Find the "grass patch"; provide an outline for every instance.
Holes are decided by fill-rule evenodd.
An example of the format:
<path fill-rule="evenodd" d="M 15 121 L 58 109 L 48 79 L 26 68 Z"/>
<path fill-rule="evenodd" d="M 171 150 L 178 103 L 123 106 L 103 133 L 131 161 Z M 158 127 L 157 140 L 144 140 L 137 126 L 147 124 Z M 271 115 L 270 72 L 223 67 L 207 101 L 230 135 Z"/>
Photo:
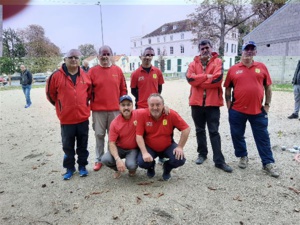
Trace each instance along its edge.
<path fill-rule="evenodd" d="M 5 86 L 1 86 L 0 89 L 0 91 L 15 90 L 22 90 L 22 87 L 21 86 L 17 86 L 13 85 L 12 86 L 6 85 Z M 46 85 L 44 84 L 40 84 L 42 85 L 32 85 L 31 89 L 40 88 L 45 88 Z"/>
<path fill-rule="evenodd" d="M 291 84 L 272 84 L 272 91 L 278 91 L 289 92 L 293 92 L 293 85 Z"/>

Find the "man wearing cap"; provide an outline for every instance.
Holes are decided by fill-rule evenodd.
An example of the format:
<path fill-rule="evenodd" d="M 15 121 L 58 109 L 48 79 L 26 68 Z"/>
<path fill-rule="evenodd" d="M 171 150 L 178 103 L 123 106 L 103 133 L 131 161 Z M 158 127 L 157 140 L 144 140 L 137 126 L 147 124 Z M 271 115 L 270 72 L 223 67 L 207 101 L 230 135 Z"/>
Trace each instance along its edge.
<path fill-rule="evenodd" d="M 160 94 L 154 93 L 149 96 L 148 101 L 148 109 L 141 109 L 138 113 L 137 117 L 136 140 L 140 150 L 138 157 L 138 166 L 147 170 L 147 175 L 150 179 L 155 176 L 155 158 L 158 156 L 169 159 L 163 164 L 163 173 L 162 178 L 166 181 L 171 178 L 171 170 L 181 166 L 185 163 L 185 159 L 183 149 L 188 138 L 190 130 L 190 128 L 186 122 L 175 111 L 170 109 L 168 116 L 164 112 L 164 101 Z M 174 142 L 173 137 L 174 128 L 177 128 L 181 133 L 178 144 Z"/>
<path fill-rule="evenodd" d="M 294 90 L 294 111 L 289 117 L 288 115 L 288 119 L 297 119 L 299 117 L 300 101 L 300 61 L 299 59 L 297 67 L 295 71 L 294 76 L 292 80 L 292 82 Z"/>
<path fill-rule="evenodd" d="M 101 162 L 115 171 L 114 178 L 119 178 L 122 172 L 124 172 L 127 168 L 129 172 L 129 176 L 134 176 L 136 172 L 137 167 L 137 163 L 138 147 L 136 141 L 136 117 L 137 111 L 133 109 L 133 103 L 132 98 L 128 95 L 124 95 L 120 97 L 120 105 L 119 103 L 120 114 L 111 122 L 109 132 L 109 151 L 105 153 L 101 159 Z M 121 160 L 125 158 L 125 164 L 123 160 Z"/>
<path fill-rule="evenodd" d="M 271 102 L 272 93 L 271 86 L 272 82 L 268 70 L 264 64 L 253 60 L 253 58 L 257 52 L 255 42 L 249 41 L 242 46 L 242 53 L 241 62 L 231 67 L 228 72 L 224 85 L 226 89 L 225 95 L 227 107 L 229 110 L 229 119 L 231 135 L 236 157 L 240 158 L 238 166 L 244 170 L 248 165 L 248 154 L 244 135 L 247 121 L 249 121 L 257 148 L 260 156 L 264 171 L 273 177 L 279 177 L 279 174 L 276 170 L 274 163 L 275 161 L 273 157 L 268 130 L 268 114 Z M 265 93 L 265 99 L 263 104 L 264 95 Z"/>
<path fill-rule="evenodd" d="M 117 66 L 112 63 L 112 59 L 113 55 L 112 50 L 109 46 L 103 46 L 99 49 L 99 53 L 98 57 L 99 61 L 99 65 L 93 67 L 89 70 L 88 74 L 91 79 L 92 85 L 92 94 L 91 105 L 93 124 L 93 128 L 95 132 L 96 145 L 95 149 L 96 153 L 96 158 L 94 167 L 94 171 L 98 171 L 102 166 L 101 159 L 104 153 L 105 138 L 106 132 L 109 133 L 109 127 L 112 121 L 115 117 L 119 115 L 119 98 L 123 95 L 127 95 L 127 88 L 125 78 L 121 69 Z"/>
<path fill-rule="evenodd" d="M 207 124 L 211 144 L 213 152 L 213 160 L 216 168 L 218 168 L 226 172 L 232 172 L 232 168 L 225 163 L 225 159 L 222 153 L 221 146 L 221 140 L 219 132 L 220 116 L 220 107 L 223 106 L 223 93 L 222 89 L 223 71 L 223 65 L 221 60 L 216 52 L 212 52 L 212 46 L 210 40 L 201 40 L 198 46 L 200 55 L 195 57 L 193 62 L 189 66 L 186 76 L 187 80 L 191 86 L 189 101 L 189 105 L 191 106 L 192 117 L 195 125 L 197 141 L 198 147 L 197 146 L 198 157 L 195 164 L 202 164 L 207 159 L 208 151 L 206 136 L 206 126 Z"/>
<path fill-rule="evenodd" d="M 71 49 L 67 54 L 61 67 L 50 76 L 46 84 L 46 95 L 49 102 L 55 106 L 57 115 L 61 124 L 61 128 L 62 144 L 64 153 L 63 166 L 67 171 L 64 175 L 64 180 L 69 180 L 73 175 L 76 170 L 75 167 L 75 154 L 79 155 L 78 156 L 77 160 L 80 178 L 88 175 L 88 171 L 86 170 L 87 160 L 89 153 L 87 149 L 88 141 L 90 107 L 89 102 L 91 95 L 91 82 L 88 76 L 80 67 L 80 62 L 79 58 L 81 55 L 80 51 L 76 49 Z M 75 141 L 77 146 L 75 151 Z"/>

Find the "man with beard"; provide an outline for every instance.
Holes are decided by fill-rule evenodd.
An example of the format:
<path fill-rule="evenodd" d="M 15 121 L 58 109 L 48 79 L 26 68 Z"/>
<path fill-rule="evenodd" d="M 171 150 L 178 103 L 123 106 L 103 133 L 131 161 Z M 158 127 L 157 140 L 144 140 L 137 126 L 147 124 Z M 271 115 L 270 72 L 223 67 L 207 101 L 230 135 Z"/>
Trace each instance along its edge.
<path fill-rule="evenodd" d="M 96 158 L 95 162 L 94 171 L 100 170 L 102 166 L 101 159 L 104 153 L 105 138 L 106 132 L 109 133 L 109 127 L 112 121 L 115 117 L 119 115 L 119 98 L 123 95 L 127 95 L 127 88 L 125 78 L 121 69 L 117 66 L 112 63 L 112 59 L 113 55 L 112 49 L 108 46 L 102 46 L 99 50 L 99 65 L 93 67 L 89 70 L 88 74 L 91 79 L 92 85 L 92 94 L 91 105 L 93 124 L 93 128 L 95 132 L 96 146 L 95 150 L 96 152 Z"/>
<path fill-rule="evenodd" d="M 279 177 L 279 174 L 276 170 L 273 157 L 268 130 L 268 114 L 270 106 L 272 94 L 271 86 L 272 82 L 268 70 L 264 64 L 253 60 L 253 58 L 257 52 L 255 42 L 249 41 L 242 46 L 242 53 L 241 62 L 231 67 L 228 72 L 224 85 L 226 89 L 225 95 L 227 107 L 229 111 L 229 120 L 231 135 L 236 157 L 240 158 L 238 166 L 244 170 L 248 165 L 248 154 L 244 134 L 245 134 L 246 122 L 249 121 L 257 148 L 259 153 L 264 171 L 273 177 Z M 265 95 L 265 100 L 263 105 L 264 93 Z"/>
<path fill-rule="evenodd" d="M 198 147 L 197 146 L 198 157 L 195 164 L 202 164 L 207 159 L 208 151 L 206 136 L 206 126 L 207 124 L 211 144 L 213 152 L 213 160 L 215 164 L 215 167 L 227 172 L 232 172 L 232 168 L 226 164 L 221 148 L 221 140 L 219 132 L 220 114 L 220 107 L 223 106 L 223 93 L 222 89 L 223 69 L 222 61 L 216 52 L 212 52 L 212 46 L 210 40 L 201 40 L 198 46 L 200 55 L 195 57 L 193 62 L 189 66 L 186 76 L 187 80 L 191 86 L 189 101 L 189 105 L 191 106 L 192 117 L 195 125 L 197 141 Z"/>

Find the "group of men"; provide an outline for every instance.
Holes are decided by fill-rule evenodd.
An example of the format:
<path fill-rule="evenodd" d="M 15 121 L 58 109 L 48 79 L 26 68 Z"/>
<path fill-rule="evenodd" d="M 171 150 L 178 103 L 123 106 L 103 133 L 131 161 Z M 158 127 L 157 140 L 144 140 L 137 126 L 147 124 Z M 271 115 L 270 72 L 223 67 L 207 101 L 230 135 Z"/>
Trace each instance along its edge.
<path fill-rule="evenodd" d="M 184 148 L 190 132 L 190 127 L 177 112 L 165 106 L 163 98 L 161 94 L 164 81 L 162 72 L 151 64 L 152 59 L 155 54 L 153 48 L 149 47 L 145 49 L 141 57 L 142 65 L 131 74 L 130 90 L 135 99 L 135 111 L 133 107 L 133 100 L 128 94 L 125 78 L 120 68 L 112 63 L 112 49 L 108 46 L 102 46 L 99 50 L 99 65 L 89 68 L 87 73 L 79 65 L 80 52 L 76 49 L 71 49 L 66 55 L 65 60 L 60 69 L 54 72 L 47 81 L 46 89 L 47 99 L 55 106 L 57 115 L 61 124 L 61 132 L 64 155 L 63 165 L 66 170 L 63 180 L 69 180 L 75 172 L 75 154 L 77 158 L 79 174 L 82 178 L 88 175 L 86 167 L 89 153 L 87 149 L 90 111 L 92 111 L 92 127 L 95 132 L 96 144 L 96 156 L 94 171 L 100 170 L 103 164 L 114 170 L 114 177 L 118 179 L 127 168 L 129 176 L 135 176 L 138 166 L 147 170 L 147 176 L 151 178 L 155 176 L 155 157 L 164 158 L 162 179 L 168 181 L 171 177 L 171 171 L 185 163 Z M 230 129 L 236 156 L 240 158 L 239 167 L 245 169 L 248 164 L 248 154 L 244 137 L 246 122 L 250 122 L 254 137 L 264 170 L 273 177 L 279 176 L 274 165 L 274 159 L 272 154 L 268 132 L 268 115 L 271 99 L 271 80 L 267 69 L 264 64 L 254 61 L 252 57 L 256 55 L 256 45 L 253 41 L 243 45 L 241 62 L 233 66 L 229 70 L 224 84 L 226 101 L 229 114 Z M 216 52 L 212 52 L 212 46 L 210 40 L 201 40 L 198 46 L 200 53 L 189 66 L 186 76 L 191 88 L 189 103 L 196 130 L 198 157 L 195 164 L 201 164 L 207 159 L 208 151 L 206 136 L 206 125 L 208 130 L 212 148 L 215 167 L 226 172 L 232 172 L 232 168 L 226 163 L 221 147 L 221 140 L 219 132 L 220 116 L 220 108 L 223 104 L 223 93 L 222 89 L 223 73 L 222 61 Z M 181 134 L 177 144 L 173 138 L 173 134 L 176 127 Z M 104 150 L 106 132 L 109 140 L 107 153 Z"/>

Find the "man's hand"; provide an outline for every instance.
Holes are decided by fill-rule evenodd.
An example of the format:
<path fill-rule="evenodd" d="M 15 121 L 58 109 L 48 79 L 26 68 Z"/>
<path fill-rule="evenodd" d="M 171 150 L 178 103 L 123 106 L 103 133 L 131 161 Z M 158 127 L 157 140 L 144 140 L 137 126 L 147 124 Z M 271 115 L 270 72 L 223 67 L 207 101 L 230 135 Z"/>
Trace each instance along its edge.
<path fill-rule="evenodd" d="M 116 161 L 116 165 L 119 172 L 125 172 L 126 168 L 125 163 L 123 161 L 123 159 L 122 161 L 119 157 Z"/>
<path fill-rule="evenodd" d="M 143 154 L 142 155 L 144 162 L 152 162 L 153 160 L 153 158 L 148 152 Z"/>
<path fill-rule="evenodd" d="M 177 146 L 173 151 L 173 155 L 174 154 L 176 159 L 179 160 L 185 159 L 184 158 L 184 153 L 182 147 Z"/>
<path fill-rule="evenodd" d="M 213 77 L 213 75 L 211 74 L 207 74 L 207 79 L 209 79 Z"/>
<path fill-rule="evenodd" d="M 230 109 L 232 102 L 230 101 L 226 101 L 227 110 L 228 109 Z"/>
<path fill-rule="evenodd" d="M 270 106 L 269 105 L 265 105 L 264 108 L 264 109 L 266 112 L 267 114 L 269 111 Z"/>

